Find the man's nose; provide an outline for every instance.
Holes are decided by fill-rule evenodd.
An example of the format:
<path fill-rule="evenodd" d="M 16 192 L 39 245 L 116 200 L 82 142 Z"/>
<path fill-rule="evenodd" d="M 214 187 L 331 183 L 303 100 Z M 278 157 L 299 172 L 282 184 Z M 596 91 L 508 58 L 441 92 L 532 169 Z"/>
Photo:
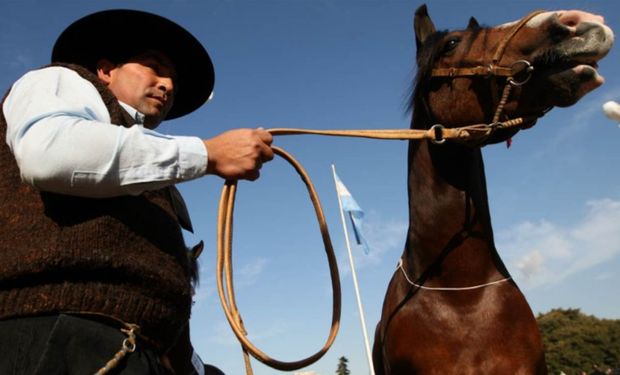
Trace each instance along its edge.
<path fill-rule="evenodd" d="M 173 92 L 174 88 L 174 84 L 172 79 L 171 78 L 163 77 L 159 77 L 158 82 L 157 88 L 163 92 L 169 95 Z"/>

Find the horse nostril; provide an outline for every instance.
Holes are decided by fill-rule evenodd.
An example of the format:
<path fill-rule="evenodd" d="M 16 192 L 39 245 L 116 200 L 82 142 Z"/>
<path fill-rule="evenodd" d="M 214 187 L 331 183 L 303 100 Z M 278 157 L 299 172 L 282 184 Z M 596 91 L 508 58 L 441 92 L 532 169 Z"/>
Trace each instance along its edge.
<path fill-rule="evenodd" d="M 587 22 L 603 24 L 605 19 L 601 16 L 582 11 L 576 10 L 568 10 L 570 11 L 558 12 L 558 16 L 560 23 L 570 28 L 574 28 L 578 25 L 583 22 Z"/>

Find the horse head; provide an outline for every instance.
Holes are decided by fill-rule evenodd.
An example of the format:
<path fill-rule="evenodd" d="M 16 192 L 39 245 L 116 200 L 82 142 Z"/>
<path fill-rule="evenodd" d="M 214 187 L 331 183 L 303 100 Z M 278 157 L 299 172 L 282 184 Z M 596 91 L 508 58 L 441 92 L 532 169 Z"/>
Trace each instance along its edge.
<path fill-rule="evenodd" d="M 423 127 L 437 123 L 450 127 L 493 122 L 520 117 L 525 119 L 524 127 L 532 126 L 545 112 L 555 106 L 566 107 L 574 104 L 585 95 L 602 84 L 604 80 L 597 70 L 597 62 L 608 53 L 613 43 L 614 35 L 601 16 L 575 10 L 542 12 L 534 12 L 519 20 L 494 27 L 481 27 L 473 16 L 465 29 L 454 31 L 437 31 L 424 4 L 415 12 L 414 23 L 417 52 L 418 75 L 411 105 L 419 112 L 423 112 L 428 120 Z M 486 143 L 496 142 L 509 138 L 516 130 L 498 131 Z M 498 111 L 506 85 L 510 86 L 502 108 Z"/>

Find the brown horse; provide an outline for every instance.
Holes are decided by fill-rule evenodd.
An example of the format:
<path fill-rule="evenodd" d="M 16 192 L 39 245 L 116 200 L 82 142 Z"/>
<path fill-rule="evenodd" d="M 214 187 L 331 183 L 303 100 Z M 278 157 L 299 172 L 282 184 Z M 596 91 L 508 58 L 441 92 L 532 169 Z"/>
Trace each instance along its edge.
<path fill-rule="evenodd" d="M 482 28 L 473 17 L 464 31 L 437 32 L 424 5 L 416 11 L 414 22 L 418 70 L 411 103 L 413 109 L 412 128 L 429 129 L 434 123 L 450 128 L 474 124 L 489 124 L 490 136 L 473 144 L 410 142 L 408 159 L 408 185 L 410 221 L 406 243 L 399 267 L 390 281 L 375 336 L 374 357 L 376 374 L 547 374 L 540 333 L 530 307 L 501 260 L 494 243 L 481 149 L 483 145 L 509 140 L 518 130 L 502 126 L 510 119 L 522 118 L 522 128 L 533 126 L 538 118 L 554 106 L 570 106 L 603 82 L 596 70 L 596 62 L 607 54 L 613 42 L 613 34 L 601 17 L 580 11 L 539 12 L 515 22 L 491 28 Z"/>

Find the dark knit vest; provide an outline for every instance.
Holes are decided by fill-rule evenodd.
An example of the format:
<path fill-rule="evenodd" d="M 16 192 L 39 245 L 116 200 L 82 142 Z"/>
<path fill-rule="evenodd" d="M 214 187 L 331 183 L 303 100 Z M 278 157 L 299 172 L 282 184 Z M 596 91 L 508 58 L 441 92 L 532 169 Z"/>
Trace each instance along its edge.
<path fill-rule="evenodd" d="M 142 333 L 154 341 L 162 349 L 170 345 L 189 318 L 191 303 L 191 288 L 186 249 L 179 224 L 166 189 L 144 193 L 138 196 L 125 196 L 101 199 L 84 198 L 40 191 L 22 182 L 14 156 L 6 144 L 6 120 L 0 110 L 0 250 L 0 319 L 64 312 L 103 314 L 126 322 L 140 325 Z M 95 85 L 107 107 L 114 125 L 130 126 L 130 117 L 122 108 L 115 97 L 92 73 L 81 67 L 67 66 Z"/>

